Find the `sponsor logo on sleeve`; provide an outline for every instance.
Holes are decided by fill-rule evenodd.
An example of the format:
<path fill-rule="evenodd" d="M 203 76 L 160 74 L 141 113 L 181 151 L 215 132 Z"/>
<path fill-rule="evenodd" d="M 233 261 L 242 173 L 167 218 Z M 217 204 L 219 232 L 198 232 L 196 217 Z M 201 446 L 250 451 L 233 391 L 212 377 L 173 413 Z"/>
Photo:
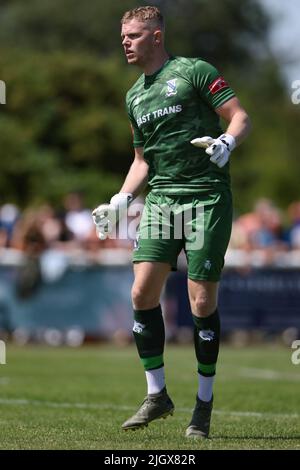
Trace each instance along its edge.
<path fill-rule="evenodd" d="M 208 87 L 212 95 L 213 95 L 223 89 L 229 87 L 229 85 L 224 78 L 220 76 L 211 83 Z"/>

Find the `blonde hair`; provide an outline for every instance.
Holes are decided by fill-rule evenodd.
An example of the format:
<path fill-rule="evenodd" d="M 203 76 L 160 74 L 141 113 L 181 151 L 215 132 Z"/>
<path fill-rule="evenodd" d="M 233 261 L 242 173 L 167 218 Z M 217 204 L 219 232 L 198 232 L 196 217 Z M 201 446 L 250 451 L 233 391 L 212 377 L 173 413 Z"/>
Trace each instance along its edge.
<path fill-rule="evenodd" d="M 133 19 L 143 22 L 150 21 L 154 23 L 158 27 L 162 30 L 164 30 L 164 20 L 163 16 L 158 8 L 154 6 L 147 6 L 143 7 L 138 7 L 125 12 L 121 20 L 121 25 Z"/>

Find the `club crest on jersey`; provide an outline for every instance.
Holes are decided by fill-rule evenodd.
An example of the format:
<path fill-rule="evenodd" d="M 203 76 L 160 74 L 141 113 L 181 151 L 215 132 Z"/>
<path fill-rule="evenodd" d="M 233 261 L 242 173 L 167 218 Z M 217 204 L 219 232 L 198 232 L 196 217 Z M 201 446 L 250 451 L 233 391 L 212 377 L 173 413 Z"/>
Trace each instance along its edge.
<path fill-rule="evenodd" d="M 177 94 L 177 90 L 176 81 L 178 79 L 172 79 L 165 82 L 167 83 L 167 87 L 166 96 L 168 97 L 173 96 Z"/>

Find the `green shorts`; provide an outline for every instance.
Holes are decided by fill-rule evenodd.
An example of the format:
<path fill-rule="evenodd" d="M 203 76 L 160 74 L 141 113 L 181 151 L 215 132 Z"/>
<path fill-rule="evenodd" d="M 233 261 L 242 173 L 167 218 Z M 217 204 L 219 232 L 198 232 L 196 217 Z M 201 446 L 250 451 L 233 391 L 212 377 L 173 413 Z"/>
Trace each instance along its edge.
<path fill-rule="evenodd" d="M 154 194 L 150 192 L 146 198 L 145 205 L 138 230 L 133 253 L 133 262 L 149 261 L 170 263 L 172 270 L 177 270 L 177 258 L 183 248 L 187 257 L 188 271 L 188 278 L 194 280 L 205 280 L 215 282 L 219 281 L 224 263 L 224 258 L 230 237 L 232 224 L 232 199 L 230 190 L 218 193 L 209 192 L 197 195 L 191 195 L 179 196 Z"/>

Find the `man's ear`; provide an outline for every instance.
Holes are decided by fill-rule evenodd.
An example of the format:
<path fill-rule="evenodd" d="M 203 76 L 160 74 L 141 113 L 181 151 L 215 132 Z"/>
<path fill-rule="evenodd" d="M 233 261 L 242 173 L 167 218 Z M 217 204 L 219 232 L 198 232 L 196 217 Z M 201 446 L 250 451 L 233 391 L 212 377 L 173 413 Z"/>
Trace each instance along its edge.
<path fill-rule="evenodd" d="M 154 41 L 155 45 L 160 45 L 162 42 L 162 31 L 158 30 L 157 30 L 155 31 L 154 31 L 153 35 L 154 37 Z"/>

